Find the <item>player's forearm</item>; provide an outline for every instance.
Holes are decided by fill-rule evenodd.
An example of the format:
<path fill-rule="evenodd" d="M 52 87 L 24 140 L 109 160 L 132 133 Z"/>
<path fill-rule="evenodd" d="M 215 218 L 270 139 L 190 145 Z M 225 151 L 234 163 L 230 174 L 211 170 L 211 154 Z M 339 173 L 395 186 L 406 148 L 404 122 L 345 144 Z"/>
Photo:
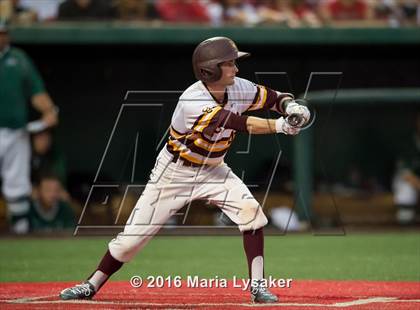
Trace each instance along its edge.
<path fill-rule="evenodd" d="M 418 190 L 420 190 L 420 178 L 415 174 L 410 171 L 411 172 L 406 172 L 403 177 L 405 181 L 406 181 L 412 185 L 412 186 Z"/>
<path fill-rule="evenodd" d="M 32 98 L 32 104 L 35 109 L 42 114 L 42 121 L 46 123 L 44 124 L 48 127 L 52 127 L 58 124 L 58 117 L 57 108 L 50 97 L 47 93 L 39 93 L 41 94 L 34 95 Z"/>
<path fill-rule="evenodd" d="M 266 119 L 255 117 L 249 116 L 246 121 L 247 131 L 251 134 L 265 134 L 276 133 L 276 120 L 274 119 Z"/>

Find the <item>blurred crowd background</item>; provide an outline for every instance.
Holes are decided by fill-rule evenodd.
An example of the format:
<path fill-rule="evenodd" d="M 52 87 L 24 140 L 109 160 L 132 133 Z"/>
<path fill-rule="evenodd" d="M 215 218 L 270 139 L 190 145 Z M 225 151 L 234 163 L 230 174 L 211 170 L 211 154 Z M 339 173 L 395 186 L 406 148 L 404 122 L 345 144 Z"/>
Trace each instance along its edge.
<path fill-rule="evenodd" d="M 13 23 L 27 24 L 36 22 L 45 23 L 55 21 L 77 21 L 114 20 L 136 22 L 171 23 L 192 23 L 207 24 L 212 26 L 233 25 L 255 26 L 262 25 L 279 25 L 290 28 L 331 26 L 336 27 L 370 27 L 374 26 L 391 27 L 420 26 L 420 0 L 242 0 L 94 0 L 0 0 L 0 19 L 7 20 Z"/>

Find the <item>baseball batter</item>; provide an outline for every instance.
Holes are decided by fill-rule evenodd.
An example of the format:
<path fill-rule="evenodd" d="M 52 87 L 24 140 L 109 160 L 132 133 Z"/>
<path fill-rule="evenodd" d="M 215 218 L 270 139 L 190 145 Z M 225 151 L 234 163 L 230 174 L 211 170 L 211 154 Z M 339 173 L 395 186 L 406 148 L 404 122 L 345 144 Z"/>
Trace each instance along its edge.
<path fill-rule="evenodd" d="M 250 54 L 239 51 L 233 41 L 224 37 L 215 37 L 204 41 L 197 46 L 193 54 L 193 70 L 198 81 L 189 87 L 180 97 L 172 118 L 168 142 L 159 154 L 147 185 L 132 212 L 122 233 L 110 242 L 108 249 L 97 268 L 85 282 L 62 291 L 59 296 L 64 300 L 92 298 L 104 284 L 111 275 L 138 253 L 174 213 L 193 199 L 207 199 L 219 205 L 222 211 L 235 223 L 243 234 L 243 240 L 251 282 L 251 296 L 253 301 L 266 303 L 275 302 L 279 299 L 262 284 L 264 280 L 263 228 L 268 222 L 260 206 L 242 180 L 236 176 L 223 160 L 237 132 L 256 134 L 265 134 L 280 133 L 290 135 L 298 135 L 301 126 L 309 120 L 310 114 L 307 108 L 295 102 L 291 94 L 279 92 L 237 77 L 238 68 L 235 61 Z M 275 110 L 284 116 L 277 119 L 265 119 L 243 115 L 246 112 L 263 109 Z M 285 117 L 292 114 L 302 121 L 295 126 L 290 126 Z"/>

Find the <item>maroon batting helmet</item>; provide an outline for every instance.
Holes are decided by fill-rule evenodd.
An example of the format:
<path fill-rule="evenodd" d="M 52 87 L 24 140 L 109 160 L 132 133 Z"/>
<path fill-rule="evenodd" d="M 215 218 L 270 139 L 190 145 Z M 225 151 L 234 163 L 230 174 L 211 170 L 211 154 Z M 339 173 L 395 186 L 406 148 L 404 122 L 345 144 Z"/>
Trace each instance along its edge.
<path fill-rule="evenodd" d="M 192 61 L 194 73 L 196 78 L 204 82 L 215 82 L 221 78 L 222 72 L 219 66 L 222 62 L 233 60 L 249 56 L 249 53 L 239 51 L 235 43 L 231 39 L 224 37 L 213 37 L 201 42 L 194 51 Z"/>

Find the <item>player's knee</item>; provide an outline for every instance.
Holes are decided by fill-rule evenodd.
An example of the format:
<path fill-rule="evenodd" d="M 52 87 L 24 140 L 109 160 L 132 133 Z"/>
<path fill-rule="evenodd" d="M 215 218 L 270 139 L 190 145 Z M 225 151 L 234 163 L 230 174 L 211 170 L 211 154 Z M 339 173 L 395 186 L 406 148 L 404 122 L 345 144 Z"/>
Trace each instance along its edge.
<path fill-rule="evenodd" d="M 241 219 L 243 224 L 244 224 L 248 223 L 252 221 L 257 217 L 259 208 L 260 208 L 258 202 L 252 199 L 253 200 L 245 200 L 241 203 L 241 207 L 239 213 L 239 215 Z"/>
<path fill-rule="evenodd" d="M 258 229 L 266 225 L 268 221 L 264 213 L 263 212 L 261 207 L 256 200 L 244 200 L 239 213 L 240 217 L 241 223 L 239 223 L 239 228 L 241 231 Z"/>
<path fill-rule="evenodd" d="M 112 256 L 116 259 L 123 262 L 127 262 L 131 260 L 134 256 L 140 243 L 137 236 L 125 236 L 123 237 L 119 236 L 112 240 L 109 244 L 109 249 Z"/>

